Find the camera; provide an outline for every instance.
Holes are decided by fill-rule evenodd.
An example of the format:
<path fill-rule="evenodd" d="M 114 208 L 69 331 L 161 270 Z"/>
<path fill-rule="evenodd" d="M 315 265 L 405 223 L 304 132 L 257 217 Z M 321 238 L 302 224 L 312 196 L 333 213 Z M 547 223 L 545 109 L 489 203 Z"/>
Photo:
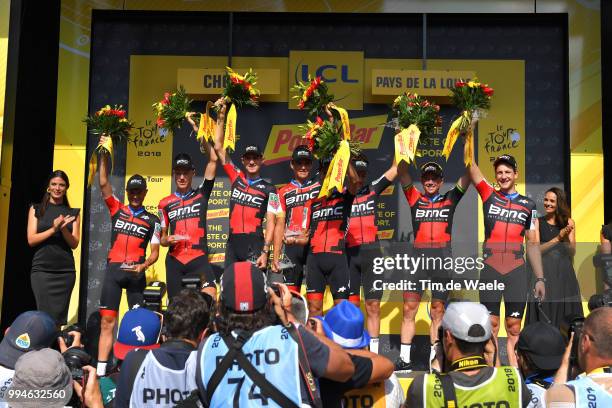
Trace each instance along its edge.
<path fill-rule="evenodd" d="M 207 304 L 210 311 L 212 311 L 215 305 L 215 299 L 210 295 L 201 291 L 203 288 L 200 277 L 196 276 L 196 277 L 192 276 L 182 277 L 181 283 L 183 289 L 189 289 L 197 291 Z"/>
<path fill-rule="evenodd" d="M 84 373 L 82 367 L 89 364 L 91 360 L 91 356 L 86 352 L 82 349 L 78 348 L 69 348 L 63 353 L 64 361 L 70 370 L 73 380 L 78 381 L 82 381 Z"/>
<path fill-rule="evenodd" d="M 590 297 L 588 303 L 588 308 L 590 312 L 598 308 L 603 307 L 612 307 L 612 289 L 608 289 L 601 294 L 595 294 Z"/>
<path fill-rule="evenodd" d="M 166 283 L 158 281 L 154 281 L 149 284 L 145 288 L 143 292 L 143 307 L 152 311 L 157 312 L 162 312 L 162 299 L 166 291 Z"/>
<path fill-rule="evenodd" d="M 60 335 L 64 341 L 64 342 L 67 347 L 71 347 L 73 345 L 74 337 L 73 335 L 69 334 L 69 332 L 79 332 L 81 335 L 81 339 L 85 339 L 85 332 L 83 328 L 77 325 L 71 325 L 63 329 L 60 333 Z"/>
<path fill-rule="evenodd" d="M 612 286 L 612 254 L 598 254 L 593 257 L 593 265 L 598 268 L 602 268 L 604 281 L 608 286 Z"/>
<path fill-rule="evenodd" d="M 584 323 L 585 318 L 581 316 L 575 315 L 570 315 L 564 319 L 560 326 L 560 331 L 565 338 L 569 341 L 572 333 L 574 333 L 574 338 L 572 344 L 570 356 L 570 365 L 573 367 L 578 367 L 578 347 L 581 334 L 583 329 Z"/>

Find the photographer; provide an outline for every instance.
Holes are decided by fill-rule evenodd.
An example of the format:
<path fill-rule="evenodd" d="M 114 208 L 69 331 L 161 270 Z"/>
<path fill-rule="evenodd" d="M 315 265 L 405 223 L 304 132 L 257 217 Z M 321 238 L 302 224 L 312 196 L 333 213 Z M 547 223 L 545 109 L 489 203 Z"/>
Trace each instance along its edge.
<path fill-rule="evenodd" d="M 532 394 L 532 398 L 530 408 L 541 408 L 545 407 L 545 392 L 552 385 L 555 372 L 561 364 L 566 345 L 566 341 L 560 331 L 555 327 L 549 324 L 542 322 L 538 322 L 526 326 L 521 332 L 518 341 L 516 351 L 519 368 L 528 388 L 529 388 Z"/>
<path fill-rule="evenodd" d="M 561 407 L 565 408 L 582 407 L 607 407 L 612 406 L 612 340 L 612 307 L 603 307 L 592 311 L 584 321 L 584 325 L 579 336 L 572 338 L 567 348 L 561 365 L 555 378 L 555 384 L 546 393 L 547 407 Z M 563 379 L 570 363 L 570 352 L 573 340 L 578 342 L 578 365 L 585 374 L 579 376 L 574 380 L 563 385 Z"/>
<path fill-rule="evenodd" d="M 442 321 L 441 337 L 445 362 L 450 363 L 449 374 L 424 374 L 416 377 L 410 385 L 404 407 L 434 406 L 438 407 L 449 406 L 464 407 L 479 406 L 527 407 L 531 399 L 529 390 L 525 385 L 517 369 L 509 366 L 491 367 L 487 365 L 484 357 L 485 345 L 491 337 L 492 329 L 488 311 L 483 305 L 471 302 L 457 302 L 449 304 Z"/>
<path fill-rule="evenodd" d="M 196 350 L 198 342 L 204 337 L 209 320 L 210 312 L 206 300 L 194 290 L 184 289 L 176 296 L 172 300 L 165 314 L 165 334 L 164 343 L 157 349 L 150 352 L 146 350 L 135 350 L 127 354 L 122 366 L 116 394 L 115 407 L 137 407 L 154 406 L 172 407 L 187 396 L 192 390 L 196 389 L 195 377 L 196 363 Z"/>
<path fill-rule="evenodd" d="M 221 296 L 216 324 L 218 332 L 202 343 L 198 352 L 196 380 L 200 394 L 211 407 L 225 406 L 233 400 L 234 406 L 257 407 L 270 405 L 271 401 L 282 407 L 321 406 L 315 379 L 323 377 L 338 381 L 346 381 L 354 374 L 354 367 L 348 355 L 337 345 L 322 336 L 318 337 L 301 325 L 294 326 L 295 319 L 291 311 L 291 295 L 285 285 L 278 284 L 278 295 L 271 289 L 266 290 L 266 276 L 249 262 L 237 262 L 226 268 L 221 280 Z"/>

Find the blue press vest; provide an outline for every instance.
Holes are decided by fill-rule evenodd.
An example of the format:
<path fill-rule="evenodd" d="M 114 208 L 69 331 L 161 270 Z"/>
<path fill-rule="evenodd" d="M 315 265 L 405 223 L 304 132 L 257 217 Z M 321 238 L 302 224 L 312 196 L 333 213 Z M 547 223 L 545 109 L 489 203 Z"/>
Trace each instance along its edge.
<path fill-rule="evenodd" d="M 602 386 L 596 383 L 590 377 L 586 376 L 569 382 L 566 384 L 573 387 L 575 394 L 576 408 L 612 407 L 612 395 L 606 392 Z"/>
<path fill-rule="evenodd" d="M 242 348 L 243 352 L 257 370 L 265 375 L 266 379 L 297 405 L 301 406 L 300 380 L 297 343 L 291 338 L 285 328 L 277 325 L 264 328 L 254 333 Z M 279 407 L 275 402 L 262 396 L 260 390 L 239 366 L 235 361 L 219 383 L 211 399 L 211 408 L 224 407 L 233 408 L 235 399 L 240 407 Z M 207 339 L 203 349 L 200 364 L 200 375 L 206 388 L 216 368 L 228 351 L 228 347 L 219 334 L 214 334 Z"/>

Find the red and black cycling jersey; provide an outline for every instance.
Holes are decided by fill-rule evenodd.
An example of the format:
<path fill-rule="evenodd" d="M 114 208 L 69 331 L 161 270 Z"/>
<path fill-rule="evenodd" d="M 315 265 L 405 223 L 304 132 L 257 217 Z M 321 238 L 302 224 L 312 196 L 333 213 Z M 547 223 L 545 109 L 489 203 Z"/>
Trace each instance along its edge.
<path fill-rule="evenodd" d="M 441 248 L 449 246 L 451 242 L 452 226 L 453 218 L 456 207 L 463 196 L 465 192 L 458 183 L 454 188 L 442 195 L 439 194 L 434 197 L 429 197 L 421 193 L 417 188 L 412 185 L 404 187 L 404 193 L 411 210 L 412 225 L 414 233 L 414 248 Z"/>
<path fill-rule="evenodd" d="M 335 192 L 329 197 L 316 198 L 312 200 L 311 207 L 310 236 L 310 248 L 312 253 L 331 253 L 344 254 L 345 238 L 348 227 L 352 204 L 355 197 L 347 191 L 343 193 Z"/>
<path fill-rule="evenodd" d="M 142 206 L 139 210 L 134 210 L 120 202 L 113 194 L 104 200 L 110 212 L 112 225 L 111 234 L 111 247 L 107 258 L 109 263 L 142 264 L 145 260 L 147 243 L 160 244 L 160 221 L 158 217 L 148 212 Z"/>
<path fill-rule="evenodd" d="M 308 230 L 310 219 L 310 211 L 312 200 L 318 196 L 320 191 L 321 185 L 317 179 L 311 179 L 301 184 L 294 180 L 279 189 L 280 210 L 277 215 L 285 215 L 285 225 L 287 230 L 296 231 L 301 231 Z"/>
<path fill-rule="evenodd" d="M 485 229 L 485 237 L 484 252 L 487 257 L 485 262 L 492 266 L 500 273 L 507 273 L 523 263 L 523 243 L 526 230 L 534 230 L 537 214 L 535 202 L 529 198 L 517 193 L 506 195 L 494 189 L 485 179 L 475 186 L 482 198 Z M 511 256 L 504 256 L 510 254 Z"/>
<path fill-rule="evenodd" d="M 208 254 L 206 222 L 208 203 L 214 184 L 214 180 L 205 180 L 197 189 L 193 189 L 183 195 L 177 192 L 170 195 L 161 200 L 158 207 L 162 228 L 168 228 L 168 235 L 181 235 L 189 238 L 189 240 L 182 240 L 170 247 L 169 254 L 182 263 L 186 264 L 195 258 Z"/>
<path fill-rule="evenodd" d="M 376 241 L 378 229 L 376 222 L 376 205 L 378 196 L 388 187 L 393 183 L 383 175 L 369 184 L 364 186 L 358 191 L 353 202 L 346 241 L 347 241 L 347 247 L 353 247 L 374 242 Z"/>
<path fill-rule="evenodd" d="M 230 225 L 230 234 L 256 234 L 263 237 L 263 221 L 267 211 L 271 212 L 275 214 L 280 210 L 276 187 L 262 178 L 254 180 L 248 180 L 240 169 L 238 169 L 233 163 L 228 163 L 223 166 L 230 179 L 231 183 L 230 212 L 229 211 Z"/>

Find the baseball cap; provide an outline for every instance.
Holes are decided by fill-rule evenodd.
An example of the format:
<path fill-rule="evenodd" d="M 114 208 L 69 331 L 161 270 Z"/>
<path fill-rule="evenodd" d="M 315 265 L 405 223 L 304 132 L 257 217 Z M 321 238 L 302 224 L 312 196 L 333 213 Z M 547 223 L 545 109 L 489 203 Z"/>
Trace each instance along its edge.
<path fill-rule="evenodd" d="M 175 157 L 173 161 L 173 165 L 172 167 L 173 169 L 180 168 L 195 169 L 195 167 L 190 156 L 186 153 L 180 153 L 175 156 Z"/>
<path fill-rule="evenodd" d="M 510 165 L 515 171 L 519 168 L 518 167 L 516 159 L 512 156 L 508 154 L 504 154 L 504 155 L 499 156 L 495 159 L 494 164 L 494 168 L 497 168 L 498 165 L 504 163 Z"/>
<path fill-rule="evenodd" d="M 428 173 L 433 173 L 437 176 L 441 178 L 443 177 L 443 170 L 441 166 L 438 163 L 434 162 L 428 162 L 421 166 L 421 175 L 423 176 Z"/>
<path fill-rule="evenodd" d="M 479 303 L 471 302 L 453 302 L 448 307 L 444 314 L 442 322 L 443 329 L 449 330 L 454 337 L 472 343 L 478 343 L 486 341 L 491 337 L 492 329 L 489 314 L 485 306 Z"/>
<path fill-rule="evenodd" d="M 252 144 L 250 144 L 246 146 L 242 155 L 243 157 L 249 154 L 252 154 L 258 156 L 263 156 L 261 150 L 258 145 Z"/>
<path fill-rule="evenodd" d="M 147 186 L 146 179 L 142 176 L 138 174 L 135 174 L 129 178 L 126 184 L 126 191 L 133 190 L 146 190 Z"/>
<path fill-rule="evenodd" d="M 557 370 L 561 364 L 566 345 L 565 339 L 559 330 L 555 327 L 544 322 L 537 322 L 532 324 L 525 326 L 521 332 L 517 344 L 517 349 L 528 356 L 531 361 L 541 370 Z"/>
<path fill-rule="evenodd" d="M 8 368 L 13 369 L 18 359 L 24 354 L 31 351 L 49 347 L 57 337 L 58 333 L 53 318 L 45 312 L 37 311 L 28 311 L 21 314 L 17 317 L 9 328 L 3 339 L 0 343 L 0 365 Z"/>
<path fill-rule="evenodd" d="M 263 272 L 250 262 L 237 262 L 230 265 L 225 269 L 221 279 L 221 300 L 224 306 L 236 312 L 253 312 L 259 310 L 266 304 L 268 297 L 267 291 L 266 278 Z"/>
<path fill-rule="evenodd" d="M 304 145 L 300 145 L 295 148 L 292 153 L 292 159 L 293 161 L 304 160 L 308 160 L 312 161 L 313 157 L 312 153 L 308 148 L 308 147 Z"/>
<path fill-rule="evenodd" d="M 161 315 L 145 308 L 136 308 L 126 312 L 121 321 L 118 331 L 117 339 L 114 345 L 114 354 L 118 359 L 123 360 L 128 352 L 134 349 L 154 349 L 159 347 L 159 342 L 162 326 L 162 320 Z"/>
<path fill-rule="evenodd" d="M 360 309 L 349 301 L 344 300 L 339 303 L 330 309 L 322 320 L 323 329 L 327 337 L 342 347 L 348 349 L 360 349 L 366 347 L 370 341 L 370 336 L 364 327 L 364 318 Z"/>
<path fill-rule="evenodd" d="M 34 389 L 39 390 L 50 390 L 52 392 L 45 396 L 45 400 L 38 400 L 35 398 L 21 399 L 9 402 L 11 407 L 38 407 L 43 405 L 46 407 L 63 407 L 68 403 L 72 396 L 72 378 L 70 370 L 65 363 L 62 355 L 58 352 L 49 348 L 42 349 L 26 353 L 19 358 L 16 363 L 11 389 L 25 391 Z"/>

